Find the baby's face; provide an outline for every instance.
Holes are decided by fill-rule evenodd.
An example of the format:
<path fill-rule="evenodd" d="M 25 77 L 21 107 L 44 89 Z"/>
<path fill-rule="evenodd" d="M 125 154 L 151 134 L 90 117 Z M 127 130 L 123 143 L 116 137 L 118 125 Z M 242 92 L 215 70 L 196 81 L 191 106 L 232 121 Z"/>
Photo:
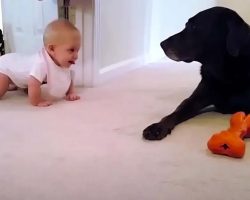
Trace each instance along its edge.
<path fill-rule="evenodd" d="M 52 54 L 52 58 L 57 65 L 63 68 L 68 68 L 73 64 L 74 64 L 78 57 L 78 52 L 80 48 L 81 44 L 80 46 L 81 41 L 80 39 L 80 35 L 73 35 L 66 38 L 65 39 L 62 43 L 54 46 L 54 49 Z"/>

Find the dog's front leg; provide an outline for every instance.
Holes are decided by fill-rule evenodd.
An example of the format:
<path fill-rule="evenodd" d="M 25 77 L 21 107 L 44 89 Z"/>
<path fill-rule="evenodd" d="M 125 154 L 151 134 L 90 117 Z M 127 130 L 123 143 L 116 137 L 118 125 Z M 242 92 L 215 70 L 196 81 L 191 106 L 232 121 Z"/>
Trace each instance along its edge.
<path fill-rule="evenodd" d="M 184 100 L 176 109 L 173 113 L 163 118 L 160 122 L 152 124 L 145 129 L 144 129 L 143 133 L 143 137 L 148 140 L 160 140 L 167 136 L 173 130 L 176 125 L 195 116 L 199 114 L 201 110 L 202 109 L 212 104 L 211 97 L 209 90 L 209 89 L 203 81 L 201 81 L 198 86 L 190 97 Z"/>

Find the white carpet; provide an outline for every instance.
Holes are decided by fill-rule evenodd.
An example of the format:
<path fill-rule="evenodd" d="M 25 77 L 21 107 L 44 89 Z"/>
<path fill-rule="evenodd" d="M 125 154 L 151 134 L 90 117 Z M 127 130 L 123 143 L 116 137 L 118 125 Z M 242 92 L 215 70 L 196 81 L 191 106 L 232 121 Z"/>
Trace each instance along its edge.
<path fill-rule="evenodd" d="M 152 64 L 134 71 L 96 88 L 79 89 L 82 99 L 77 102 L 71 102 L 61 101 L 48 108 L 38 108 L 30 106 L 27 101 L 27 97 L 21 92 L 9 92 L 4 99 L 0 101 L 0 200 L 168 200 L 225 200 L 245 200 L 250 199 L 250 143 L 246 140 L 246 153 L 243 159 L 235 159 L 211 154 L 207 149 L 206 142 L 214 132 L 227 128 L 229 116 L 216 113 L 207 113 L 186 122 L 177 127 L 170 136 L 161 141 L 151 142 L 142 139 L 142 130 L 148 125 L 159 120 L 174 109 L 185 97 L 189 96 L 199 81 L 199 66 L 192 64 L 184 64 L 180 63 L 172 64 L 162 62 Z"/>

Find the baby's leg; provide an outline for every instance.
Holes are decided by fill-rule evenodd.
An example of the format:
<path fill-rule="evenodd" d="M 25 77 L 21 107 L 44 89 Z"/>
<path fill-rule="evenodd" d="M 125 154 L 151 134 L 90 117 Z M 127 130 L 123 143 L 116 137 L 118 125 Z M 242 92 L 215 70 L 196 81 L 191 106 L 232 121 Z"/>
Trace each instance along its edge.
<path fill-rule="evenodd" d="M 10 78 L 4 74 L 0 73 L 0 98 L 7 92 L 9 85 L 11 82 Z"/>

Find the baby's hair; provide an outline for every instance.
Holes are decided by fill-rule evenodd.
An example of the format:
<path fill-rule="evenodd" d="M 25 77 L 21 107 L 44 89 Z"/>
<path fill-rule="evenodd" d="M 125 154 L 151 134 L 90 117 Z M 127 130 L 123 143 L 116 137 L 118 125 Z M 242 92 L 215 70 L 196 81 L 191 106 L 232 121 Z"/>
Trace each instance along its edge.
<path fill-rule="evenodd" d="M 60 38 L 60 35 L 66 31 L 77 31 L 78 33 L 78 30 L 72 23 L 65 19 L 57 19 L 48 24 L 45 29 L 43 36 L 43 42 L 45 46 L 49 44 L 49 43 L 53 43 Z"/>

